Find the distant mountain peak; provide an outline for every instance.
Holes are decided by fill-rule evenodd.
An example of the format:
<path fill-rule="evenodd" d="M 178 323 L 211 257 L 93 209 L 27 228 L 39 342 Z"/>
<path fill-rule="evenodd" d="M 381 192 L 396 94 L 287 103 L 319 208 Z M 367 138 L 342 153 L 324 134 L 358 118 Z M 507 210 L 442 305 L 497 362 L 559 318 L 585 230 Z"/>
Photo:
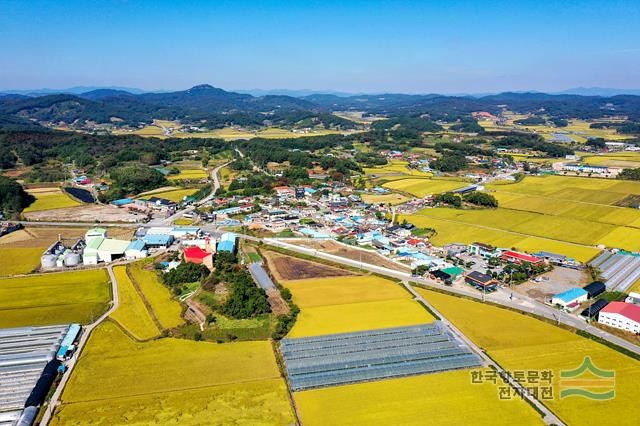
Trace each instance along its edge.
<path fill-rule="evenodd" d="M 216 90 L 216 88 L 209 84 L 202 84 L 194 86 L 187 91 L 189 92 L 197 91 L 212 90 Z"/>

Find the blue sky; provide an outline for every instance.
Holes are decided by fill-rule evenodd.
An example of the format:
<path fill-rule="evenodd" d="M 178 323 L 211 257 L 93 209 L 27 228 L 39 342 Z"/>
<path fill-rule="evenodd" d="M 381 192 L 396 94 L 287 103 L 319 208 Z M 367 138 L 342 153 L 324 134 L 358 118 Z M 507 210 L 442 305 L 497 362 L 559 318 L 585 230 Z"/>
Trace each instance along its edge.
<path fill-rule="evenodd" d="M 640 88 L 640 1 L 480 1 L 252 1 L 72 1 L 0 0 L 0 89 L 61 88 L 81 85 L 138 87 L 144 89 L 183 89 L 203 82 L 227 89 L 326 89 L 352 92 L 471 93 L 511 90 L 558 90 L 582 86 Z"/>

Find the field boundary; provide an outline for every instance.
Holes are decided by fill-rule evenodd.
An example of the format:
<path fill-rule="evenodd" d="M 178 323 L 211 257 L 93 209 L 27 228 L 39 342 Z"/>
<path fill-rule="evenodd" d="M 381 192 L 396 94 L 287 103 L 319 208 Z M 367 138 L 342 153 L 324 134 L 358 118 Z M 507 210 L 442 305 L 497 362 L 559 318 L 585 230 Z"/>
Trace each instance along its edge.
<path fill-rule="evenodd" d="M 155 312 L 149 301 L 148 301 L 139 285 L 137 280 L 130 271 L 129 265 L 128 263 L 125 267 L 126 274 L 132 283 L 138 295 L 141 299 L 143 303 L 150 315 L 154 323 L 158 329 L 161 334 L 165 330 L 157 317 Z"/>

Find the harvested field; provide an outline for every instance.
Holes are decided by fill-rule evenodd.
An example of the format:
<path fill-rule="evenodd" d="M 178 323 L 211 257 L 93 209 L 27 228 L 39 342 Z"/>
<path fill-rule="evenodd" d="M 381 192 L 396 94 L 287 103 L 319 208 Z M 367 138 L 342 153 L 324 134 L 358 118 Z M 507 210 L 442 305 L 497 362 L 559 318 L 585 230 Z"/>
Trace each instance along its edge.
<path fill-rule="evenodd" d="M 640 362 L 607 347 L 550 324 L 519 313 L 481 303 L 422 289 L 416 289 L 421 294 L 466 335 L 506 369 L 511 371 L 544 370 L 553 370 L 554 398 L 544 403 L 567 424 L 602 424 L 635 425 L 640 417 L 640 406 L 636 404 L 640 380 Z M 576 396 L 560 399 L 560 371 L 577 369 L 588 355 L 598 368 L 615 371 L 615 398 L 597 401 Z"/>
<path fill-rule="evenodd" d="M 288 243 L 298 245 L 315 249 L 341 257 L 373 264 L 381 266 L 386 268 L 404 271 L 409 271 L 410 267 L 396 263 L 378 254 L 377 252 L 353 247 L 330 240 L 319 241 L 303 239 L 289 239 Z"/>
<path fill-rule="evenodd" d="M 76 202 L 76 207 L 58 208 L 41 211 L 25 211 L 24 216 L 31 221 L 74 222 L 85 222 L 89 223 L 102 222 L 136 222 L 137 215 L 130 214 L 124 209 L 109 205 L 80 205 Z"/>
<path fill-rule="evenodd" d="M 91 322 L 105 311 L 111 298 L 111 289 L 107 274 L 104 269 L 85 271 L 43 274 L 24 277 L 0 279 L 0 328 L 13 327 L 60 324 L 76 322 L 84 324 Z"/>
<path fill-rule="evenodd" d="M 298 258 L 268 251 L 262 251 L 267 262 L 267 266 L 277 281 L 296 280 L 303 279 L 354 275 L 346 270 L 333 267 L 319 263 L 305 260 Z"/>
<path fill-rule="evenodd" d="M 134 343 L 114 324 L 106 322 L 94 331 L 62 396 L 62 404 L 54 414 L 53 425 L 86 425 L 93 424 L 116 425 L 127 424 L 164 425 L 168 424 L 255 425 L 283 425 L 295 422 L 287 396 L 286 386 L 280 375 L 270 343 L 266 341 L 216 344 L 168 338 L 142 343 Z"/>
<path fill-rule="evenodd" d="M 427 424 L 456 426 L 465 424 L 484 425 L 543 425 L 542 419 L 529 405 L 520 399 L 502 401 L 498 399 L 499 391 L 498 386 L 491 383 L 471 385 L 471 370 L 464 370 L 379 381 L 298 392 L 293 395 L 302 421 L 305 426 L 342 425 L 384 426 L 389 425 L 422 425 Z"/>

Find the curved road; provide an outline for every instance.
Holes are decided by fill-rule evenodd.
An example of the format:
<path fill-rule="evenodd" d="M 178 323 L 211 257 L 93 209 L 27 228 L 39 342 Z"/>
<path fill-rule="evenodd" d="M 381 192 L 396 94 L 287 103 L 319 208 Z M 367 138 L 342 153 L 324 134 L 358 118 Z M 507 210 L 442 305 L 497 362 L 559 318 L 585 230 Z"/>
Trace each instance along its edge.
<path fill-rule="evenodd" d="M 66 364 L 67 368 L 62 378 L 50 400 L 40 422 L 40 426 L 46 426 L 50 421 L 55 407 L 59 405 L 60 397 L 67 383 L 84 347 L 86 344 L 93 330 L 118 308 L 119 304 L 119 298 L 117 282 L 111 264 L 107 268 L 111 283 L 112 293 L 112 303 L 109 309 L 93 323 L 83 327 L 83 331 L 79 341 L 77 349 L 75 353 Z"/>

